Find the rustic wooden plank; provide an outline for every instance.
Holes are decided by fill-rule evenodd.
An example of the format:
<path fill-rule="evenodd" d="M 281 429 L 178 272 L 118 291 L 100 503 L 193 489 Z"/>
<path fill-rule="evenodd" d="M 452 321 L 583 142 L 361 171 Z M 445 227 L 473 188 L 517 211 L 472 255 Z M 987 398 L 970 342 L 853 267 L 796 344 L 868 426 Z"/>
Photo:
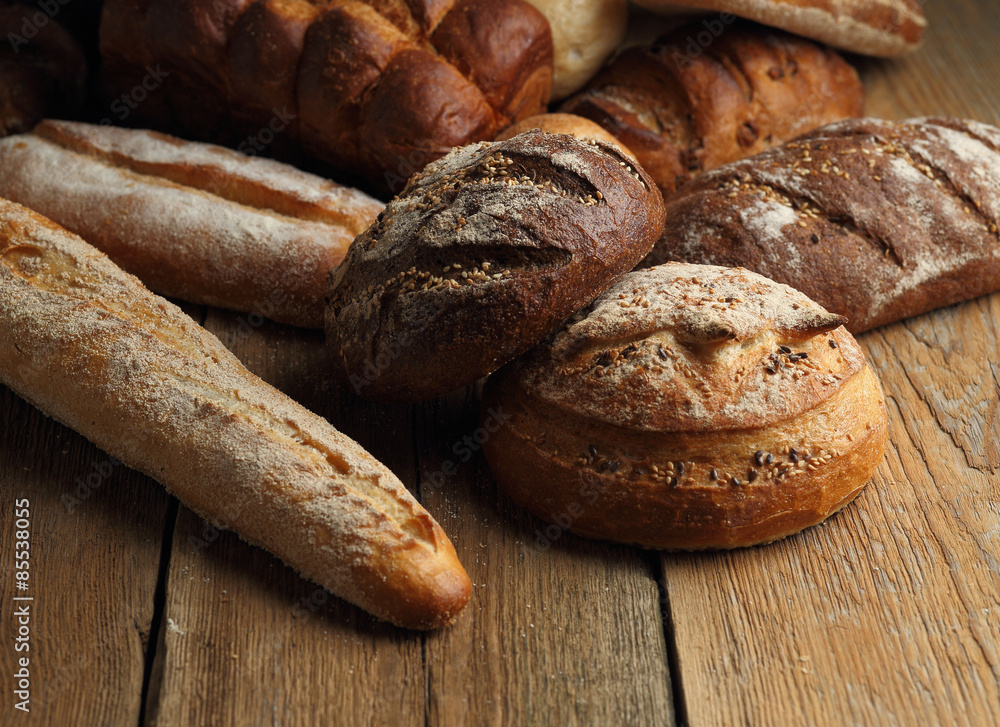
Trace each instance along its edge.
<path fill-rule="evenodd" d="M 861 339 L 874 368 L 880 373 L 889 402 L 891 447 L 874 480 L 856 504 L 824 525 L 770 547 L 713 555 L 666 555 L 663 560 L 670 612 L 676 631 L 685 706 L 692 725 L 990 724 L 1000 712 L 1000 476 L 994 468 L 970 469 L 965 452 L 933 413 L 944 388 L 959 397 L 948 404 L 967 410 L 995 411 L 1000 397 L 995 364 L 976 352 L 998 350 L 994 322 L 1000 319 L 1000 295 L 875 331 Z M 986 457 L 984 440 L 971 437 L 969 451 L 974 459 Z M 933 376 L 947 370 L 947 382 Z"/>
<path fill-rule="evenodd" d="M 1000 713 L 1000 506 L 1000 380 L 996 360 L 1000 296 L 994 295 L 884 328 L 860 337 L 872 364 L 882 380 L 889 403 L 891 445 L 884 464 L 857 503 L 821 527 L 770 547 L 715 555 L 665 555 L 662 560 L 669 618 L 673 624 L 684 709 L 691 725 L 992 724 Z M 890 118 L 938 114 L 966 116 L 1000 123 L 1000 59 L 994 54 L 1000 19 L 986 0 L 963 0 L 926 6 L 933 26 L 924 50 L 895 63 L 856 58 L 868 90 L 868 114 Z"/>
<path fill-rule="evenodd" d="M 417 437 L 422 500 L 451 536 L 475 586 L 471 603 L 454 627 L 426 636 L 429 725 L 674 725 L 670 678 L 653 561 L 639 550 L 583 540 L 519 511 L 499 492 L 477 447 L 486 430 L 478 431 L 478 395 L 472 387 L 418 409 Z"/>
<path fill-rule="evenodd" d="M 423 725 L 425 694 L 420 635 L 383 624 L 298 576 L 270 554 L 241 542 L 233 533 L 220 533 L 185 508 L 181 507 L 171 548 L 165 608 L 147 714 L 150 723 L 161 726 L 271 724 L 312 726 L 318 724 Z M 331 379 L 321 334 L 301 331 L 265 322 L 258 326 L 239 323 L 245 317 L 213 310 L 205 324 L 258 375 L 328 419 L 391 467 L 410 486 L 414 459 L 410 407 L 378 407 L 364 403 L 337 389 Z"/>
<path fill-rule="evenodd" d="M 997 57 L 997 41 L 1000 36 L 1000 17 L 992 0 L 950 0 L 946 2 L 929 2 L 924 5 L 930 24 L 925 44 L 919 51 L 894 62 L 853 56 L 849 59 L 859 67 L 866 89 L 866 113 L 875 117 L 895 119 L 932 115 L 957 115 L 995 124 L 1000 123 L 1000 105 L 996 99 L 1000 89 L 1000 61 Z"/>
<path fill-rule="evenodd" d="M 0 522 L 0 570 L 3 574 L 3 614 L 0 637 L 6 646 L 0 655 L 0 669 L 4 675 L 3 722 L 47 725 L 100 724 L 137 724 L 142 706 L 147 649 L 154 624 L 154 602 L 166 524 L 172 516 L 171 499 L 158 483 L 122 465 L 78 434 L 52 420 L 4 387 L 0 387 L 0 492 L 4 493 Z M 25 498 L 30 502 L 29 590 L 17 590 L 14 576 L 15 502 Z M 25 716 L 13 710 L 13 678 L 20 656 L 29 657 L 30 713 Z M 28 652 L 14 652 L 14 608 L 25 604 L 11 600 L 17 596 L 31 596 Z M 203 309 L 187 305 L 186 311 L 200 320 Z"/>

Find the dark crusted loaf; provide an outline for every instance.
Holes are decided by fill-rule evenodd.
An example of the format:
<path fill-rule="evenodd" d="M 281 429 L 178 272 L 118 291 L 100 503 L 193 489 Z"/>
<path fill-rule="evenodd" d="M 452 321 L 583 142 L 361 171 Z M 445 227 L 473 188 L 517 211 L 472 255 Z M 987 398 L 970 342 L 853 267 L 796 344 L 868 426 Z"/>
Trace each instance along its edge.
<path fill-rule="evenodd" d="M 44 15 L 46 22 L 40 26 L 34 18 L 39 13 L 29 6 L 0 2 L 0 35 L 5 41 L 0 47 L 0 136 L 30 131 L 37 122 L 46 117 L 66 117 L 76 114 L 84 98 L 87 72 L 85 58 L 79 46 L 60 24 Z M 26 27 L 36 31 L 28 37 L 24 35 Z"/>
<path fill-rule="evenodd" d="M 918 119 L 900 122 L 861 119 L 831 125 L 756 157 L 725 166 L 687 184 L 668 204 L 665 232 L 643 267 L 670 260 L 745 267 L 801 290 L 829 310 L 848 317 L 848 330 L 859 332 L 1000 289 L 1000 130 L 982 123 L 955 119 Z"/>
<path fill-rule="evenodd" d="M 746 22 L 728 27 L 704 49 L 694 42 L 702 25 L 687 25 L 660 39 L 652 47 L 629 49 L 588 84 L 585 90 L 565 103 L 561 110 L 595 120 L 622 141 L 657 182 L 665 196 L 696 175 L 735 160 L 758 153 L 822 125 L 845 118 L 861 116 L 865 96 L 856 71 L 834 51 L 788 34 Z"/>
<path fill-rule="evenodd" d="M 532 347 L 626 272 L 646 254 L 662 229 L 663 203 L 654 183 L 630 158 L 608 145 L 535 130 L 501 142 L 479 144 L 457 150 L 417 175 L 380 216 L 378 221 L 353 243 L 342 265 L 333 273 L 326 323 L 330 345 L 342 359 L 356 392 L 377 400 L 420 400 L 439 395 L 477 380 Z"/>
<path fill-rule="evenodd" d="M 671 263 L 624 276 L 550 338 L 488 379 L 483 395 L 483 411 L 503 409 L 506 421 L 483 445 L 497 482 L 518 503 L 544 518 L 587 536 L 670 549 L 730 548 L 773 541 L 821 521 L 854 498 L 871 476 L 885 448 L 887 426 L 881 388 L 853 338 L 839 325 L 843 322 L 798 292 L 745 270 Z"/>
<path fill-rule="evenodd" d="M 163 85 L 134 111 L 135 119 L 203 140 L 247 143 L 257 151 L 266 146 L 271 153 L 294 154 L 300 141 L 306 151 L 354 174 L 361 174 L 396 192 L 411 173 L 458 145 L 489 138 L 510 123 L 543 110 L 552 86 L 552 36 L 546 17 L 522 0 L 222 0 L 106 0 L 102 18 L 101 47 L 106 73 L 115 96 L 140 84 L 152 70 Z"/>

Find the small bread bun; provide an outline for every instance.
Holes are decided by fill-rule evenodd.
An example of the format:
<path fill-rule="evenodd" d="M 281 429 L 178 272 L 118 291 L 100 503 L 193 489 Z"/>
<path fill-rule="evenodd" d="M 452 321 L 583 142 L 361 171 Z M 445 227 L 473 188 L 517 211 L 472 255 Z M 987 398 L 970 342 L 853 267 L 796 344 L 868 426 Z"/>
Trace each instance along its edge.
<path fill-rule="evenodd" d="M 664 202 L 652 179 L 629 157 L 610 145 L 534 130 L 501 142 L 484 143 L 458 149 L 412 178 L 404 190 L 352 244 L 343 263 L 333 272 L 325 326 L 331 351 L 340 359 L 356 393 L 378 401 L 421 401 L 475 382 L 536 345 L 633 267 L 650 249 L 662 230 Z"/>
<path fill-rule="evenodd" d="M 549 19 L 553 35 L 554 69 L 552 100 L 557 101 L 567 97 L 582 87 L 600 68 L 625 38 L 628 24 L 628 9 L 627 0 L 526 0 Z"/>
<path fill-rule="evenodd" d="M 547 113 L 529 117 L 509 127 L 498 135 L 497 141 L 506 140 L 533 129 L 539 129 L 545 132 L 556 134 L 567 134 L 585 140 L 600 141 L 615 146 L 625 154 L 635 159 L 635 155 L 617 138 L 597 123 L 578 115 L 566 113 Z"/>
<path fill-rule="evenodd" d="M 887 419 L 881 387 L 842 320 L 794 290 L 742 269 L 670 263 L 627 275 L 538 347 L 490 378 L 484 390 L 483 411 L 502 412 L 505 423 L 483 446 L 498 483 L 520 506 L 581 535 L 663 549 L 724 549 L 771 542 L 819 523 L 851 501 L 871 477 L 887 446 Z"/>
<path fill-rule="evenodd" d="M 636 5 L 664 15 L 688 14 L 693 10 L 739 16 L 778 28 L 852 52 L 883 57 L 899 56 L 916 50 L 921 45 L 927 23 L 922 7 L 924 0 L 635 0 Z M 713 18 L 705 22 L 706 31 L 712 34 L 723 18 Z"/>

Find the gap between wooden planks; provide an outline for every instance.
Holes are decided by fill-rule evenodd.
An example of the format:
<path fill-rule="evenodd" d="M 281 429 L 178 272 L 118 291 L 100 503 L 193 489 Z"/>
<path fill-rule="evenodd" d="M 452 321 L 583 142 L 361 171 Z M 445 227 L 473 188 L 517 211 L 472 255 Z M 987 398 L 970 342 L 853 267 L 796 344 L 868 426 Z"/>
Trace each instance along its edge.
<path fill-rule="evenodd" d="M 429 635 L 407 632 L 379 623 L 300 578 L 263 551 L 246 546 L 230 533 L 218 533 L 182 507 L 170 550 L 165 603 L 146 715 L 152 725 L 264 724 L 437 725 L 578 724 L 673 724 L 671 683 L 652 559 L 633 549 L 611 547 L 562 534 L 543 553 L 536 544 L 536 530 L 546 525 L 516 510 L 499 496 L 479 456 L 464 463 L 452 446 L 477 429 L 478 396 L 470 389 L 429 404 L 413 407 L 378 407 L 344 393 L 324 373 L 328 368 L 321 337 L 266 324 L 249 337 L 239 335 L 231 315 L 213 312 L 205 323 L 258 374 L 323 415 L 381 459 L 412 489 L 423 483 L 422 502 L 448 532 L 475 585 L 473 600 L 454 626 Z M 458 464 L 454 477 L 438 475 L 447 456 Z"/>

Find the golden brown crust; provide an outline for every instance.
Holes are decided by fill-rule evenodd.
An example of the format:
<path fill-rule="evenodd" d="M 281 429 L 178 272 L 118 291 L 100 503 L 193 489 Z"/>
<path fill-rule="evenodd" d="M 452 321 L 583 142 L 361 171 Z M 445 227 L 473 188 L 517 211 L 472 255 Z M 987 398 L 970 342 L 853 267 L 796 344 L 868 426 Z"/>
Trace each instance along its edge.
<path fill-rule="evenodd" d="M 246 370 L 220 342 L 167 301 L 152 294 L 84 241 L 23 207 L 3 200 L 0 210 L 0 381 L 54 418 L 76 430 L 126 464 L 154 477 L 199 514 L 276 554 L 307 577 L 383 619 L 411 628 L 432 628 L 451 622 L 469 597 L 470 584 L 445 533 L 387 469 L 353 441 Z"/>
<path fill-rule="evenodd" d="M 0 194 L 41 212 L 91 242 L 159 293 L 263 316 L 294 325 L 322 328 L 327 273 L 343 259 L 350 242 L 381 212 L 382 204 L 364 194 L 269 160 L 247 157 L 223 148 L 191 143 L 156 133 L 45 120 L 32 134 L 0 140 Z"/>
<path fill-rule="evenodd" d="M 457 149 L 413 178 L 405 190 L 352 245 L 344 262 L 332 275 L 326 328 L 331 347 L 352 379 L 356 392 L 377 400 L 416 401 L 440 395 L 473 382 L 529 349 L 633 266 L 661 225 L 662 200 L 651 179 L 617 148 L 535 130 L 503 142 L 485 143 Z"/>
<path fill-rule="evenodd" d="M 687 25 L 665 36 L 650 47 L 630 49 L 620 56 L 588 84 L 584 91 L 565 102 L 561 110 L 590 118 L 626 144 L 667 196 L 692 177 L 729 162 L 758 153 L 802 133 L 831 122 L 863 113 L 863 88 L 855 70 L 835 52 L 788 34 L 746 23 L 729 26 L 715 20 L 723 30 L 704 47 L 695 42 L 700 25 Z"/>
<path fill-rule="evenodd" d="M 536 129 L 553 134 L 568 134 L 584 140 L 600 141 L 616 147 L 625 154 L 635 159 L 635 155 L 618 139 L 599 125 L 588 119 L 568 113 L 547 113 L 528 117 L 504 130 L 496 137 L 497 141 L 507 140 L 522 133 Z"/>
<path fill-rule="evenodd" d="M 931 118 L 895 122 L 859 118 L 824 127 L 769 152 L 719 168 L 689 183 L 668 201 L 666 232 L 642 265 L 652 265 L 669 260 L 744 267 L 800 290 L 829 310 L 847 317 L 849 330 L 855 333 L 998 290 L 1000 279 L 1000 129 L 972 121 Z"/>
<path fill-rule="evenodd" d="M 916 50 L 921 45 L 927 23 L 922 7 L 923 0 L 636 0 L 637 4 L 648 9 L 670 15 L 695 9 L 732 14 L 779 28 L 852 52 L 885 57 L 899 56 Z"/>
<path fill-rule="evenodd" d="M 136 118 L 160 129 L 173 119 L 186 135 L 208 140 L 238 142 L 234 134 L 266 128 L 277 112 L 300 116 L 270 149 L 274 153 L 294 157 L 299 133 L 304 150 L 396 192 L 412 171 L 441 156 L 454 146 L 493 136 L 497 130 L 521 118 L 542 111 L 551 94 L 552 38 L 546 18 L 523 0 L 379 0 L 318 3 L 307 0 L 182 0 L 108 0 L 104 6 L 101 47 L 111 83 L 119 94 L 144 66 L 162 64 L 169 75 L 159 96 L 167 99 L 168 116 L 146 114 L 145 104 L 134 110 Z"/>
<path fill-rule="evenodd" d="M 851 336 L 828 314 L 799 293 L 743 270 L 671 264 L 628 275 L 542 345 L 490 378 L 484 391 L 483 411 L 502 410 L 507 423 L 483 447 L 499 484 L 519 503 L 541 517 L 588 536 L 668 549 L 727 548 L 769 542 L 821 521 L 855 497 L 881 460 L 888 431 L 880 386 Z"/>

